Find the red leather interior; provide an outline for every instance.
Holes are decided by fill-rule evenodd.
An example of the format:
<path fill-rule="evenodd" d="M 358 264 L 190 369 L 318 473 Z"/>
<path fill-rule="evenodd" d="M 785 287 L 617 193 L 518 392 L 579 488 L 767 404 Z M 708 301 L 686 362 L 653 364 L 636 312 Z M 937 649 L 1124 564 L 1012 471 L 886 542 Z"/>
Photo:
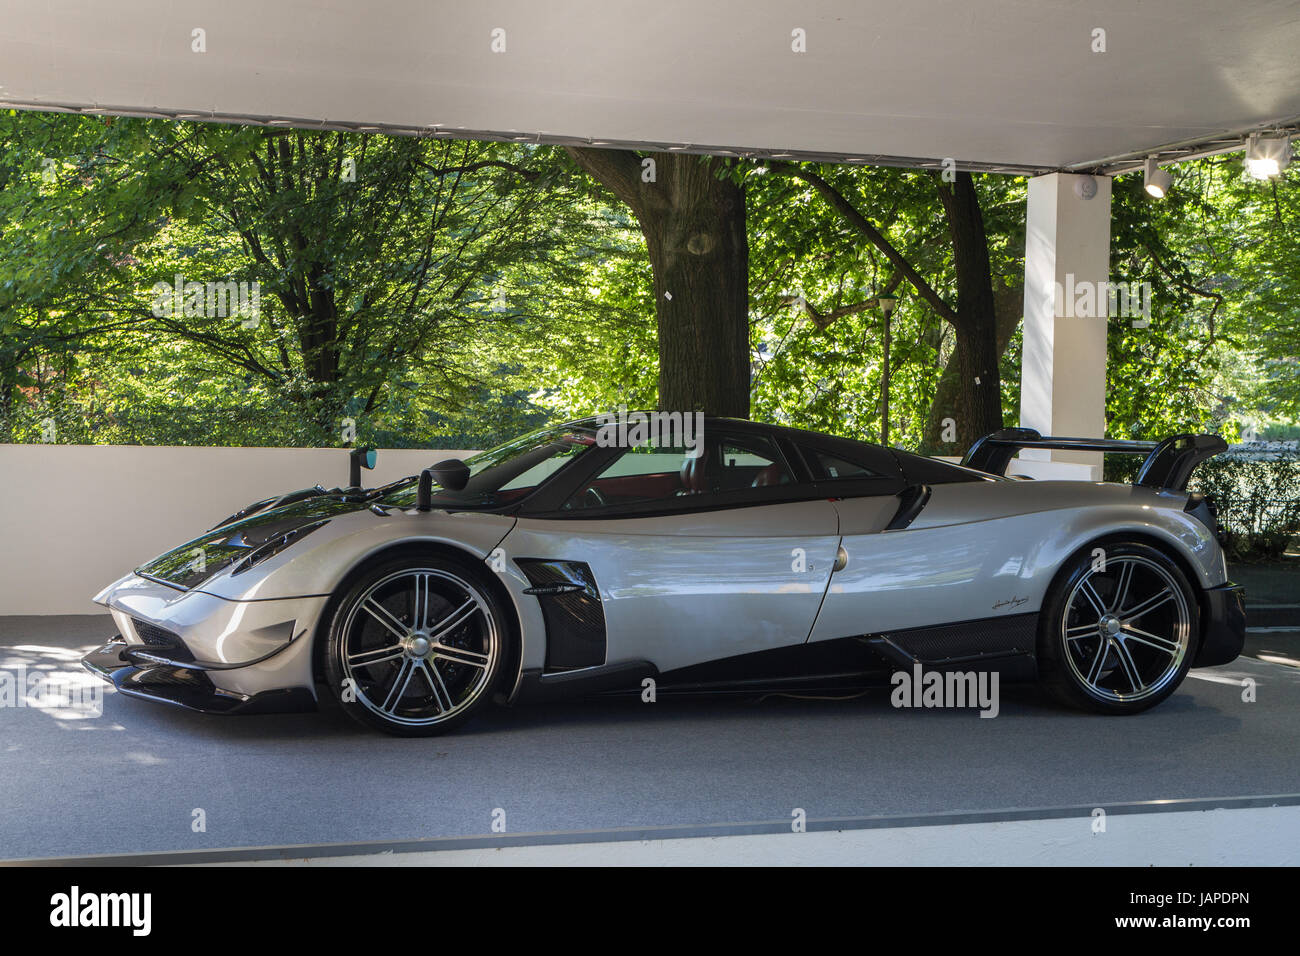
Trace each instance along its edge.
<path fill-rule="evenodd" d="M 751 483 L 751 487 L 762 487 L 783 484 L 789 481 L 789 474 L 781 463 L 774 463 L 765 467 L 758 472 Z"/>
<path fill-rule="evenodd" d="M 640 498 L 654 499 L 672 497 L 681 486 L 679 475 L 675 472 L 642 475 L 631 475 L 601 478 L 591 483 L 609 500 L 626 499 L 632 500 Z"/>
<path fill-rule="evenodd" d="M 594 479 L 589 486 L 599 493 L 595 503 L 608 504 L 669 499 L 677 495 L 732 491 L 748 487 L 765 487 L 790 483 L 794 479 L 782 463 L 773 463 L 756 470 L 752 466 L 728 467 L 710 467 L 710 456 L 705 454 L 698 457 L 684 457 L 679 471 L 604 477 Z M 591 501 L 581 506 L 592 506 Z"/>

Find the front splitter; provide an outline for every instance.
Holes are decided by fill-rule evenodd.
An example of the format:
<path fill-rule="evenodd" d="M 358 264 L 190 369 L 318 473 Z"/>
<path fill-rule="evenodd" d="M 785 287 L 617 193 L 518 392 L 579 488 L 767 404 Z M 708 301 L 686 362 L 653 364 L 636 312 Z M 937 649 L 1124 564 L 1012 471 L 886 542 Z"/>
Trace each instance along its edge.
<path fill-rule="evenodd" d="M 81 664 L 90 672 L 112 684 L 123 695 L 171 705 L 206 714 L 237 715 L 297 713 L 316 710 L 316 699 L 310 688 L 300 687 L 269 690 L 253 695 L 239 694 L 217 688 L 203 669 L 164 662 L 141 664 L 127 659 L 129 650 L 149 651 L 146 647 L 133 648 L 118 638 L 86 654 Z"/>

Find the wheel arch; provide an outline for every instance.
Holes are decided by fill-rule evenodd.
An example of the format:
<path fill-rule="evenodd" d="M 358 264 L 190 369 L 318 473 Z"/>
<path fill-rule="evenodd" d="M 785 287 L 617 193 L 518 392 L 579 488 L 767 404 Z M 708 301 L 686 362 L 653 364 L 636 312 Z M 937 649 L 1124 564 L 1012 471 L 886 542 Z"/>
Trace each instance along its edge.
<path fill-rule="evenodd" d="M 1198 593 L 1203 590 L 1200 580 L 1202 576 L 1191 560 L 1176 543 L 1176 539 L 1153 532 L 1147 528 L 1114 529 L 1093 535 L 1073 550 L 1059 566 L 1052 579 L 1051 586 L 1055 587 L 1073 560 L 1082 554 L 1108 542 L 1136 541 L 1151 546 L 1160 551 L 1175 562 L 1188 581 Z"/>
<path fill-rule="evenodd" d="M 1203 622 L 1206 611 L 1205 587 L 1194 564 L 1171 539 L 1144 528 L 1111 530 L 1093 537 L 1072 551 L 1060 564 L 1052 577 L 1045 595 L 1052 594 L 1069 571 L 1077 558 L 1106 543 L 1135 542 L 1148 545 L 1171 559 L 1182 573 L 1192 590 L 1198 612 L 1193 657 L 1203 640 Z"/>

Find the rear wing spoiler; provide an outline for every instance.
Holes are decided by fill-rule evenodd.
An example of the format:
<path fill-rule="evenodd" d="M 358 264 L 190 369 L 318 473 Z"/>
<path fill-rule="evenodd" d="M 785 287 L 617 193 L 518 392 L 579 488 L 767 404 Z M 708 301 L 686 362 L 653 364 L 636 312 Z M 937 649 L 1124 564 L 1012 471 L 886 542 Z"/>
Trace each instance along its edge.
<path fill-rule="evenodd" d="M 1110 453 L 1141 454 L 1146 456 L 1135 482 L 1138 486 L 1184 491 L 1193 468 L 1202 461 L 1226 451 L 1229 446 L 1222 437 L 1205 434 L 1180 434 L 1158 442 L 1060 437 L 1044 437 L 1032 428 L 1008 428 L 983 436 L 973 444 L 962 460 L 964 466 L 991 474 L 1003 475 L 1011 459 L 1023 448 L 1036 448 Z"/>

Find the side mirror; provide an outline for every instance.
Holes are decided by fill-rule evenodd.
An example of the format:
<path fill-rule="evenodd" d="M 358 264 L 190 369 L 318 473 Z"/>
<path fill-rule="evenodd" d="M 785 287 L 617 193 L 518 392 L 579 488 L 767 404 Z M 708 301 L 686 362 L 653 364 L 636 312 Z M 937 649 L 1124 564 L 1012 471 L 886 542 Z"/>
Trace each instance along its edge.
<path fill-rule="evenodd" d="M 350 462 L 349 488 L 361 488 L 361 469 L 373 470 L 377 461 L 377 451 L 372 448 L 363 446 L 352 449 L 349 454 Z"/>
<path fill-rule="evenodd" d="M 435 482 L 445 489 L 455 491 L 465 488 L 471 475 L 468 465 L 459 459 L 447 459 L 423 470 L 420 475 L 417 494 L 417 510 L 428 511 L 432 509 L 432 484 Z"/>

